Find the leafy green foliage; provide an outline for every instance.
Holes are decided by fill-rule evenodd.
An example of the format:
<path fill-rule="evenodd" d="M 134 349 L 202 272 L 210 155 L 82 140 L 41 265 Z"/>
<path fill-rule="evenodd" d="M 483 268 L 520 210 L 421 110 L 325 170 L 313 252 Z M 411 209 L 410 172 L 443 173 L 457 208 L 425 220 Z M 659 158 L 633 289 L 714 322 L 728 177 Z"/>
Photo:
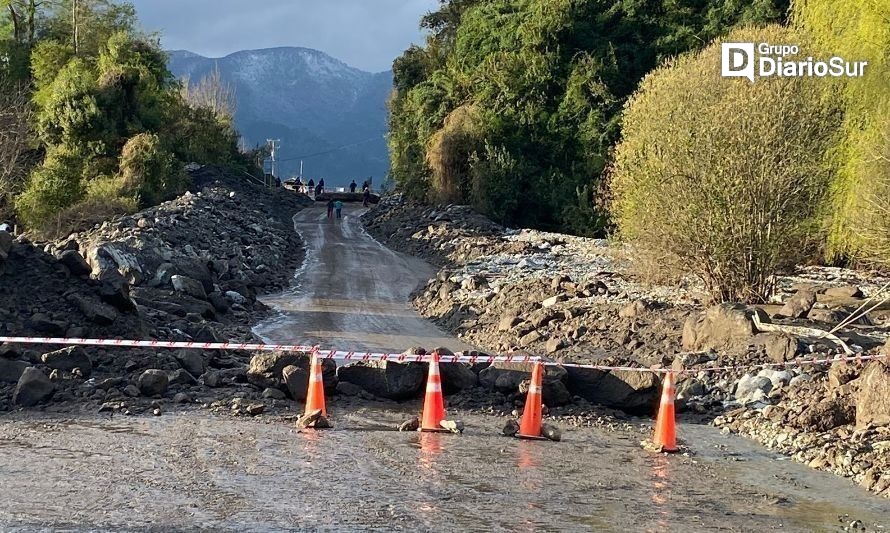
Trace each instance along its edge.
<path fill-rule="evenodd" d="M 123 181 L 124 191 L 135 191 L 142 205 L 153 205 L 167 199 L 181 191 L 186 183 L 186 179 L 182 170 L 178 169 L 173 155 L 162 147 L 160 139 L 157 135 L 148 133 L 141 133 L 129 139 L 123 148 L 120 163 L 120 175 Z"/>
<path fill-rule="evenodd" d="M 881 225 L 874 216 L 875 206 L 890 205 L 890 190 L 873 185 L 890 182 L 890 167 L 874 163 L 880 160 L 886 138 L 886 126 L 890 121 L 890 13 L 890 0 L 802 0 L 794 3 L 793 23 L 813 37 L 816 50 L 825 57 L 841 56 L 850 61 L 868 60 L 865 77 L 840 79 L 845 115 L 842 142 L 831 152 L 839 173 L 833 184 L 834 201 L 829 214 L 831 231 L 828 246 L 828 259 L 875 259 L 875 233 Z M 890 252 L 882 260 L 890 262 Z"/>
<path fill-rule="evenodd" d="M 440 8 L 424 18 L 421 25 L 432 32 L 425 47 L 412 47 L 394 62 L 395 91 L 390 106 L 391 177 L 407 195 L 420 199 L 460 201 L 474 204 L 503 223 L 533 225 L 591 235 L 603 231 L 606 219 L 591 198 L 617 139 L 622 106 L 646 72 L 668 56 L 696 48 L 741 20 L 770 21 L 783 19 L 788 1 L 761 0 L 752 4 L 732 0 L 679 3 L 670 0 L 641 2 L 624 0 L 442 0 Z M 460 109 L 475 109 L 472 124 L 454 125 Z"/>
<path fill-rule="evenodd" d="M 634 244 L 643 257 L 655 261 L 659 268 L 678 267 L 678 274 L 693 272 L 702 278 L 716 301 L 765 301 L 773 290 L 774 275 L 811 257 L 820 243 L 821 208 L 828 192 L 833 172 L 824 157 L 836 141 L 837 130 L 842 119 L 836 94 L 824 94 L 834 86 L 818 78 L 763 78 L 754 83 L 720 77 L 720 44 L 714 44 L 700 53 L 687 55 L 656 70 L 645 78 L 638 93 L 630 100 L 624 118 L 623 139 L 616 151 L 616 167 L 612 186 L 615 196 L 614 213 L 622 236 Z M 732 42 L 804 42 L 799 34 L 775 25 L 759 29 L 736 30 L 727 38 Z"/>
<path fill-rule="evenodd" d="M 246 165 L 237 150 L 237 135 L 231 127 L 231 108 L 227 115 L 188 103 L 166 66 L 167 59 L 156 40 L 135 32 L 135 10 L 130 3 L 110 0 L 78 0 L 75 14 L 72 0 L 62 0 L 46 10 L 47 3 L 30 0 L 5 0 L 2 5 L 13 8 L 10 13 L 26 12 L 33 7 L 33 17 L 18 20 L 11 31 L 7 19 L 0 18 L 0 53 L 5 46 L 26 58 L 25 74 L 0 60 L 0 72 L 28 81 L 33 86 L 34 138 L 29 141 L 46 154 L 44 161 L 33 169 L 15 205 L 20 218 L 29 228 L 45 234 L 76 229 L 78 224 L 93 223 L 96 219 L 162 201 L 182 191 L 188 183 L 181 166 L 189 162 Z"/>

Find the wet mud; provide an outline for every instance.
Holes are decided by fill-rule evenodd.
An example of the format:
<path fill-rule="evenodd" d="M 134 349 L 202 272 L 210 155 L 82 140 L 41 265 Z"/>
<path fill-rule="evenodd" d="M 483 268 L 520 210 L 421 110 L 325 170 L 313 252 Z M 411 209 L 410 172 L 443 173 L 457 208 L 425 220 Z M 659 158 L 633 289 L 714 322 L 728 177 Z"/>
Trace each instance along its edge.
<path fill-rule="evenodd" d="M 228 419 L 202 412 L 164 415 L 158 418 L 7 418 L 0 442 L 0 524 L 9 529 L 66 528 L 84 530 L 128 528 L 163 531 L 198 528 L 261 531 L 286 529 L 317 530 L 527 531 L 540 530 L 727 531 L 837 531 L 857 519 L 868 530 L 886 531 L 890 524 L 887 503 L 828 474 L 816 472 L 758 448 L 738 436 L 721 436 L 709 428 L 690 425 L 681 428 L 693 451 L 692 457 L 654 455 L 639 449 L 637 433 L 588 428 L 567 430 L 561 443 L 516 440 L 498 435 L 501 419 L 474 415 L 464 418 L 468 428 L 464 435 L 395 432 L 391 429 L 417 405 L 398 410 L 366 408 L 338 412 L 334 404 L 333 430 L 298 432 L 288 418 Z"/>

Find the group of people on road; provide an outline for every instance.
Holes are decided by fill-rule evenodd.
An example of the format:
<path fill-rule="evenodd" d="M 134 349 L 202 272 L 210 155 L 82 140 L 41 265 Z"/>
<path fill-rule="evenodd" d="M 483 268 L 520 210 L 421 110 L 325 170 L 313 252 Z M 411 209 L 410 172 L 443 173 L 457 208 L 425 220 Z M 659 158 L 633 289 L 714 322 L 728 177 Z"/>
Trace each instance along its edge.
<path fill-rule="evenodd" d="M 332 219 L 334 215 L 334 212 L 336 212 L 336 218 L 341 220 L 342 216 L 342 209 L 343 205 L 342 201 L 338 200 L 335 201 L 332 199 L 327 202 L 327 215 L 328 219 Z"/>

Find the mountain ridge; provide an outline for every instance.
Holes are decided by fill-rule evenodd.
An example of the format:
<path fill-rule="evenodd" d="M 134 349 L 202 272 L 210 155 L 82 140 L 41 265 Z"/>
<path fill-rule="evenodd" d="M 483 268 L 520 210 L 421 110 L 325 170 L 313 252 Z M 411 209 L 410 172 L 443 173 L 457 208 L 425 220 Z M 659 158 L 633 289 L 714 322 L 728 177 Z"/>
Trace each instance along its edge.
<path fill-rule="evenodd" d="M 352 179 L 363 180 L 370 176 L 381 182 L 390 165 L 385 136 L 387 131 L 386 102 L 392 87 L 392 72 L 371 73 L 351 66 L 321 51 L 303 47 L 276 47 L 263 49 L 237 51 L 219 58 L 206 57 L 187 50 L 168 50 L 170 71 L 178 78 L 198 80 L 218 67 L 223 79 L 234 88 L 236 101 L 235 125 L 249 146 L 263 144 L 269 138 L 281 139 L 279 176 L 285 178 L 299 173 L 300 156 L 311 156 L 304 159 L 304 177 L 325 178 L 329 184 L 346 184 Z"/>

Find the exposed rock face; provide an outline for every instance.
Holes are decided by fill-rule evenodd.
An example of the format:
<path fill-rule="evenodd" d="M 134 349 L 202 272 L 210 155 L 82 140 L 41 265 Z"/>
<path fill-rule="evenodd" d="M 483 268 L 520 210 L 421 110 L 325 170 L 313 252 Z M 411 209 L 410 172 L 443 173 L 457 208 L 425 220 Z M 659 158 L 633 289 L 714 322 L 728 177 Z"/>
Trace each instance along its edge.
<path fill-rule="evenodd" d="M 43 372 L 37 368 L 33 367 L 29 367 L 24 370 L 15 388 L 12 398 L 13 403 L 25 407 L 30 407 L 46 401 L 52 396 L 55 391 L 55 386 Z"/>

